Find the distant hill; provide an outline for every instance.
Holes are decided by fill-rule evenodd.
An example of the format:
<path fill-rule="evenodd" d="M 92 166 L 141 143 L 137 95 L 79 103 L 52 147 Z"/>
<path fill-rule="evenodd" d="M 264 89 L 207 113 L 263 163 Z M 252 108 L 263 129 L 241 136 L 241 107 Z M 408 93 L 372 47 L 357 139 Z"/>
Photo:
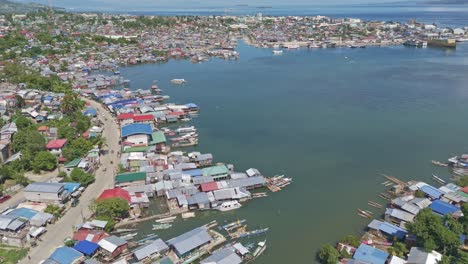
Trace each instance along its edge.
<path fill-rule="evenodd" d="M 21 3 L 5 0 L 0 0 L 0 13 L 24 13 L 28 12 L 35 11 L 46 8 L 46 6 L 44 5 L 32 3 Z"/>

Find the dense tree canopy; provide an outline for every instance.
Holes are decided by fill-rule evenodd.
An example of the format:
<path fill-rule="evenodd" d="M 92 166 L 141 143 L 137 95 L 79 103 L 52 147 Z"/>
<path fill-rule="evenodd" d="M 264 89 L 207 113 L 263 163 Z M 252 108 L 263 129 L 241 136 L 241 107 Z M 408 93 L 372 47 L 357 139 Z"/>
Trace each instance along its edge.
<path fill-rule="evenodd" d="M 128 211 L 130 207 L 128 203 L 125 199 L 119 198 L 111 198 L 107 199 L 103 199 L 96 201 L 94 205 L 90 207 L 95 213 L 96 217 L 103 219 L 113 220 L 114 219 L 120 219 L 124 218 L 128 215 Z"/>
<path fill-rule="evenodd" d="M 317 259 L 318 259 L 320 263 L 327 264 L 334 264 L 338 263 L 340 254 L 339 254 L 338 250 L 331 245 L 329 244 L 324 244 L 318 253 L 317 255 Z"/>
<path fill-rule="evenodd" d="M 87 186 L 92 183 L 95 181 L 94 175 L 84 172 L 83 170 L 78 168 L 74 168 L 71 173 L 70 176 L 73 181 L 78 182 L 82 185 L 85 186 Z"/>
<path fill-rule="evenodd" d="M 54 170 L 57 166 L 57 157 L 53 154 L 47 151 L 41 151 L 37 153 L 36 154 L 31 164 L 32 170 L 36 173 L 38 173 L 43 170 L 46 171 L 50 171 Z"/>
<path fill-rule="evenodd" d="M 429 207 L 420 211 L 416 217 L 413 223 L 408 223 L 406 226 L 409 232 L 417 237 L 417 241 L 418 245 L 424 247 L 428 251 L 436 250 L 445 255 L 455 255 L 460 244 L 459 234 L 454 231 L 459 231 L 458 227 L 454 227 L 453 230 L 445 226 L 444 219 L 434 214 Z M 451 221 L 452 220 L 446 219 L 445 220 Z"/>

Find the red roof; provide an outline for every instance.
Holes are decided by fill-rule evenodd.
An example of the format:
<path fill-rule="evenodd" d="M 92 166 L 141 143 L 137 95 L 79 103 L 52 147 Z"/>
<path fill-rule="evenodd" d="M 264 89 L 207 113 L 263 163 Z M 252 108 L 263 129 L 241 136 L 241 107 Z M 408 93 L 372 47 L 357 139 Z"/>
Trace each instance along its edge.
<path fill-rule="evenodd" d="M 67 143 L 67 139 L 56 139 L 58 140 L 53 140 L 49 141 L 47 145 L 46 146 L 47 149 L 60 149 Z"/>
<path fill-rule="evenodd" d="M 89 138 L 89 132 L 87 131 L 82 134 L 83 138 Z"/>
<path fill-rule="evenodd" d="M 468 186 L 463 188 L 460 190 L 466 193 L 468 193 Z"/>
<path fill-rule="evenodd" d="M 154 116 L 151 114 L 146 114 L 142 115 L 135 115 L 133 118 L 134 121 L 150 121 L 154 120 Z"/>
<path fill-rule="evenodd" d="M 134 113 L 122 113 L 124 114 L 119 114 L 117 118 L 118 118 L 118 120 L 132 119 L 134 117 Z"/>
<path fill-rule="evenodd" d="M 90 229 L 81 228 L 75 233 L 74 234 L 72 240 L 79 241 L 87 240 L 92 242 L 97 243 L 102 239 L 108 236 L 109 235 L 105 232 L 100 230 L 88 230 Z"/>
<path fill-rule="evenodd" d="M 104 190 L 97 200 L 113 198 L 122 198 L 126 200 L 126 201 L 130 203 L 131 199 L 128 191 L 124 190 L 120 188 L 113 188 L 115 189 L 110 189 Z"/>
<path fill-rule="evenodd" d="M 217 190 L 219 189 L 217 183 L 215 182 L 209 182 L 207 183 L 203 183 L 200 185 L 202 192 L 207 192 Z"/>

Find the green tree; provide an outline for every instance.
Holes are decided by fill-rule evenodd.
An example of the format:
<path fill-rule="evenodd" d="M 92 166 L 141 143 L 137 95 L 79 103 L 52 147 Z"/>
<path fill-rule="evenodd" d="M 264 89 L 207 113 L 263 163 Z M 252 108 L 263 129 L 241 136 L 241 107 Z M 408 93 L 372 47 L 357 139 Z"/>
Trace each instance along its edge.
<path fill-rule="evenodd" d="M 94 175 L 84 172 L 83 170 L 78 168 L 74 168 L 70 174 L 71 179 L 76 182 L 78 182 L 82 185 L 84 186 L 88 186 L 89 184 L 93 183 L 95 179 Z"/>
<path fill-rule="evenodd" d="M 455 255 L 460 244 L 459 235 L 445 226 L 444 219 L 436 215 L 428 208 L 427 208 L 420 211 L 416 217 L 413 223 L 408 223 L 406 226 L 409 232 L 413 234 L 417 237 L 418 245 L 424 247 L 427 251 L 436 250 L 445 255 Z"/>
<path fill-rule="evenodd" d="M 388 252 L 393 255 L 403 258 L 405 254 L 409 252 L 405 244 L 401 242 L 395 242 L 392 246 L 388 248 Z"/>
<path fill-rule="evenodd" d="M 37 153 L 36 154 L 32 163 L 31 164 L 32 168 L 35 173 L 39 173 L 42 170 L 46 171 L 50 171 L 54 170 L 57 166 L 57 157 L 53 154 L 47 151 L 41 151 Z"/>
<path fill-rule="evenodd" d="M 464 176 L 460 178 L 456 181 L 456 183 L 457 185 L 463 187 L 464 187 L 468 186 L 468 176 Z"/>
<path fill-rule="evenodd" d="M 339 254 L 338 250 L 331 245 L 329 244 L 324 244 L 318 253 L 317 255 L 317 259 L 318 259 L 320 263 L 327 264 L 336 264 L 339 260 L 340 252 Z"/>
<path fill-rule="evenodd" d="M 61 216 L 62 210 L 59 206 L 50 204 L 51 205 L 48 205 L 44 211 L 44 212 L 49 213 L 53 215 L 54 215 L 55 218 L 59 218 Z"/>
<path fill-rule="evenodd" d="M 33 129 L 23 129 L 15 133 L 13 137 L 13 147 L 14 151 L 22 151 L 27 150 L 34 154 L 39 151 L 43 150 L 45 147 L 45 140 L 43 136 L 37 131 Z"/>
<path fill-rule="evenodd" d="M 95 202 L 95 205 L 89 208 L 93 209 L 96 216 L 102 219 L 119 219 L 124 218 L 128 215 L 128 211 L 130 207 L 128 203 L 125 199 L 121 198 L 111 198 L 107 199 L 102 199 Z"/>
<path fill-rule="evenodd" d="M 32 124 L 32 121 L 26 117 L 19 115 L 21 116 L 16 117 L 15 122 L 17 126 L 18 130 L 21 130 L 28 127 Z"/>
<path fill-rule="evenodd" d="M 348 235 L 339 241 L 341 242 L 341 243 L 350 245 L 350 246 L 354 247 L 358 247 L 360 244 L 361 243 L 359 238 L 356 236 L 352 235 Z"/>

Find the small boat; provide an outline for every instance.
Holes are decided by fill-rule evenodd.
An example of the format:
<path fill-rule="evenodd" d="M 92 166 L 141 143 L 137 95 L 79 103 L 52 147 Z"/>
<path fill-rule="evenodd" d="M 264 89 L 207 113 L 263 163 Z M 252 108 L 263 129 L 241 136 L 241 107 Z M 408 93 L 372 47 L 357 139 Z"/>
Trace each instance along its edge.
<path fill-rule="evenodd" d="M 195 217 L 195 212 L 185 212 L 187 213 L 182 213 L 182 218 L 185 219 L 191 218 Z"/>
<path fill-rule="evenodd" d="M 240 220 L 238 220 L 223 226 L 221 227 L 224 229 L 228 229 L 236 225 L 245 223 L 247 221 L 244 219 Z"/>
<path fill-rule="evenodd" d="M 274 50 L 271 52 L 275 55 L 279 55 L 283 53 L 283 51 L 281 50 Z"/>
<path fill-rule="evenodd" d="M 173 79 L 172 78 L 171 83 L 176 84 L 185 84 L 186 82 L 186 80 L 184 79 Z"/>
<path fill-rule="evenodd" d="M 430 162 L 434 165 L 438 166 L 447 167 L 448 165 L 447 163 L 443 163 L 438 161 L 433 160 Z"/>
<path fill-rule="evenodd" d="M 159 88 L 158 87 L 157 85 L 153 85 L 152 84 L 151 89 L 155 90 Z"/>
<path fill-rule="evenodd" d="M 446 184 L 446 181 L 434 174 L 432 174 L 433 179 L 438 182 L 442 184 Z"/>
<path fill-rule="evenodd" d="M 239 238 L 249 237 L 251 236 L 260 235 L 265 233 L 268 232 L 269 228 L 263 228 L 265 229 L 260 229 L 247 232 L 239 235 Z"/>
<path fill-rule="evenodd" d="M 257 247 L 253 253 L 253 257 L 255 258 L 259 256 L 265 251 L 266 247 L 266 240 L 258 242 Z"/>
<path fill-rule="evenodd" d="M 216 207 L 217 210 L 222 211 L 228 211 L 237 209 L 241 207 L 241 204 L 237 201 L 229 201 L 227 202 L 223 202 L 220 206 Z"/>
<path fill-rule="evenodd" d="M 130 233 L 132 234 L 128 234 L 120 237 L 121 238 L 128 241 L 129 240 L 133 239 L 138 233 Z"/>
<path fill-rule="evenodd" d="M 162 224 L 153 225 L 152 231 L 153 230 L 161 230 L 168 229 L 172 227 L 172 224 L 166 223 L 160 223 Z"/>
<path fill-rule="evenodd" d="M 173 222 L 177 217 L 175 216 L 171 216 L 173 217 L 170 217 L 154 220 L 158 223 L 166 223 Z"/>

